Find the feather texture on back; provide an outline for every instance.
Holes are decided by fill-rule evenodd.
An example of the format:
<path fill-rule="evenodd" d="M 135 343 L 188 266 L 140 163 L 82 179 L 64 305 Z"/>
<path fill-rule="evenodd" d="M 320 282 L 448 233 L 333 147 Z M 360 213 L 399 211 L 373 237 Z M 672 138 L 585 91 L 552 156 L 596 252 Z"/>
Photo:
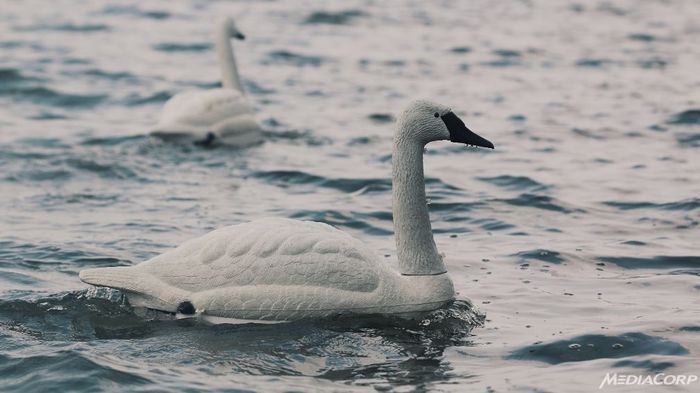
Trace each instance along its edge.
<path fill-rule="evenodd" d="M 276 218 L 269 218 L 222 228 L 186 242 L 177 248 L 134 267 L 156 276 L 165 283 L 190 292 L 223 287 L 240 287 L 252 285 L 293 285 L 334 288 L 351 291 L 371 292 L 377 288 L 379 281 L 377 272 L 385 263 L 366 250 L 362 242 L 343 232 L 323 223 Z"/>

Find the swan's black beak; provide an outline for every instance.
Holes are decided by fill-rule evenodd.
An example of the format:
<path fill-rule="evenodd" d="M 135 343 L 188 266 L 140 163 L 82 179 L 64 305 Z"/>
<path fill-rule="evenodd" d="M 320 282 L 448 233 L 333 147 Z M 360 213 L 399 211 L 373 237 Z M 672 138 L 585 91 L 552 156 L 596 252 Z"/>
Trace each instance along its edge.
<path fill-rule="evenodd" d="M 458 142 L 476 146 L 484 147 L 494 149 L 494 145 L 489 141 L 473 132 L 467 128 L 463 121 L 452 112 L 448 112 L 447 114 L 441 116 L 441 117 L 447 128 L 450 134 L 450 140 L 453 142 Z"/>
<path fill-rule="evenodd" d="M 234 37 L 241 40 L 245 40 L 245 35 L 243 33 L 237 32 Z"/>

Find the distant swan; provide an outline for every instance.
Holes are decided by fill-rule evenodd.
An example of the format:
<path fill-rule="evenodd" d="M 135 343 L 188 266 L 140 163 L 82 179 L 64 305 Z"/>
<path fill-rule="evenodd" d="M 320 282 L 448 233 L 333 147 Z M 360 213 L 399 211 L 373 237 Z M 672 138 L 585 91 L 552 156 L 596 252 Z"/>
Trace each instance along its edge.
<path fill-rule="evenodd" d="M 244 94 L 234 57 L 230 38 L 244 39 L 244 35 L 239 31 L 231 18 L 226 17 L 217 21 L 216 34 L 216 46 L 221 70 L 223 87 L 204 91 L 192 91 L 181 93 L 171 98 L 165 105 L 159 122 L 152 131 L 150 135 L 167 140 L 192 142 L 208 145 L 214 143 L 221 143 L 241 147 L 247 146 L 260 142 L 262 133 L 255 119 L 253 110 Z"/>
<path fill-rule="evenodd" d="M 425 101 L 416 101 L 409 106 L 399 118 L 393 142 L 393 217 L 398 258 L 398 271 L 361 241 L 327 224 L 281 218 L 271 218 L 225 227 L 189 241 L 174 249 L 135 266 L 86 269 L 80 272 L 80 279 L 87 284 L 116 288 L 124 292 L 131 303 L 135 306 L 188 315 L 198 315 L 206 320 L 236 323 L 250 322 L 271 323 L 344 313 L 357 314 L 395 314 L 409 316 L 439 308 L 454 298 L 453 285 L 434 242 L 425 195 L 423 160 L 424 146 L 431 141 L 444 140 L 491 148 L 493 144 L 469 130 L 459 118 L 447 107 Z"/>

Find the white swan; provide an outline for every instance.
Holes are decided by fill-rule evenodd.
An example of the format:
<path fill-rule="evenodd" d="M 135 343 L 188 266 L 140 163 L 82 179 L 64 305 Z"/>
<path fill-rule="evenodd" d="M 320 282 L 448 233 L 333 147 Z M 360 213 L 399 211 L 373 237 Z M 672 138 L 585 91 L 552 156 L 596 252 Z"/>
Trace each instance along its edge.
<path fill-rule="evenodd" d="M 153 136 L 172 141 L 184 141 L 204 144 L 219 143 L 241 147 L 252 145 L 261 141 L 262 133 L 255 119 L 253 110 L 244 94 L 230 42 L 231 38 L 244 39 L 244 35 L 239 31 L 231 18 L 226 17 L 219 20 L 216 27 L 216 45 L 222 77 L 223 88 L 200 91 L 183 92 L 171 98 L 165 105 L 159 122 L 150 133 Z"/>
<path fill-rule="evenodd" d="M 277 322 L 342 313 L 410 315 L 438 308 L 454 298 L 453 285 L 434 242 L 426 203 L 422 157 L 425 145 L 430 141 L 445 140 L 492 148 L 492 143 L 470 131 L 459 118 L 446 107 L 425 101 L 411 103 L 399 119 L 393 143 L 393 215 L 399 270 L 395 270 L 384 258 L 380 258 L 361 241 L 327 224 L 279 218 L 269 218 L 223 228 L 191 240 L 172 250 L 135 266 L 87 269 L 80 272 L 80 280 L 90 284 L 115 288 L 125 292 L 132 305 L 187 315 L 196 314 L 214 321 L 222 317 L 228 322 Z"/>

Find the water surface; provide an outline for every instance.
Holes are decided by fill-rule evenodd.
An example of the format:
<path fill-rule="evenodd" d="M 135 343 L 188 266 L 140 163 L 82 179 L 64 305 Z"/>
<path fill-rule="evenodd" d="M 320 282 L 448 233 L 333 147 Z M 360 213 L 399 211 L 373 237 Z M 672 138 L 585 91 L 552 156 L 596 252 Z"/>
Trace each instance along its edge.
<path fill-rule="evenodd" d="M 415 1 L 389 4 L 367 0 L 332 5 L 321 2 L 180 1 L 114 2 L 3 2 L 0 18 L 0 327 L 0 386 L 9 391 L 238 391 L 592 391 L 607 373 L 696 373 L 700 364 L 700 166 L 700 78 L 700 9 L 694 0 L 639 1 Z M 493 152 L 445 143 L 430 144 L 425 155 L 428 196 L 435 237 L 459 292 L 457 303 L 413 323 L 381 318 L 298 322 L 283 326 L 210 326 L 151 315 L 137 316 L 116 292 L 88 289 L 76 276 L 82 268 L 135 264 L 215 228 L 271 215 L 324 221 L 363 239 L 389 259 L 395 256 L 391 215 L 391 139 L 395 115 L 410 99 L 428 97 L 452 106 L 471 128 L 497 145 Z M 235 47 L 244 83 L 265 132 L 266 143 L 244 150 L 168 145 L 145 136 L 164 102 L 179 91 L 217 87 L 220 81 L 211 36 L 211 20 L 219 14 L 231 14 L 248 39 Z"/>

